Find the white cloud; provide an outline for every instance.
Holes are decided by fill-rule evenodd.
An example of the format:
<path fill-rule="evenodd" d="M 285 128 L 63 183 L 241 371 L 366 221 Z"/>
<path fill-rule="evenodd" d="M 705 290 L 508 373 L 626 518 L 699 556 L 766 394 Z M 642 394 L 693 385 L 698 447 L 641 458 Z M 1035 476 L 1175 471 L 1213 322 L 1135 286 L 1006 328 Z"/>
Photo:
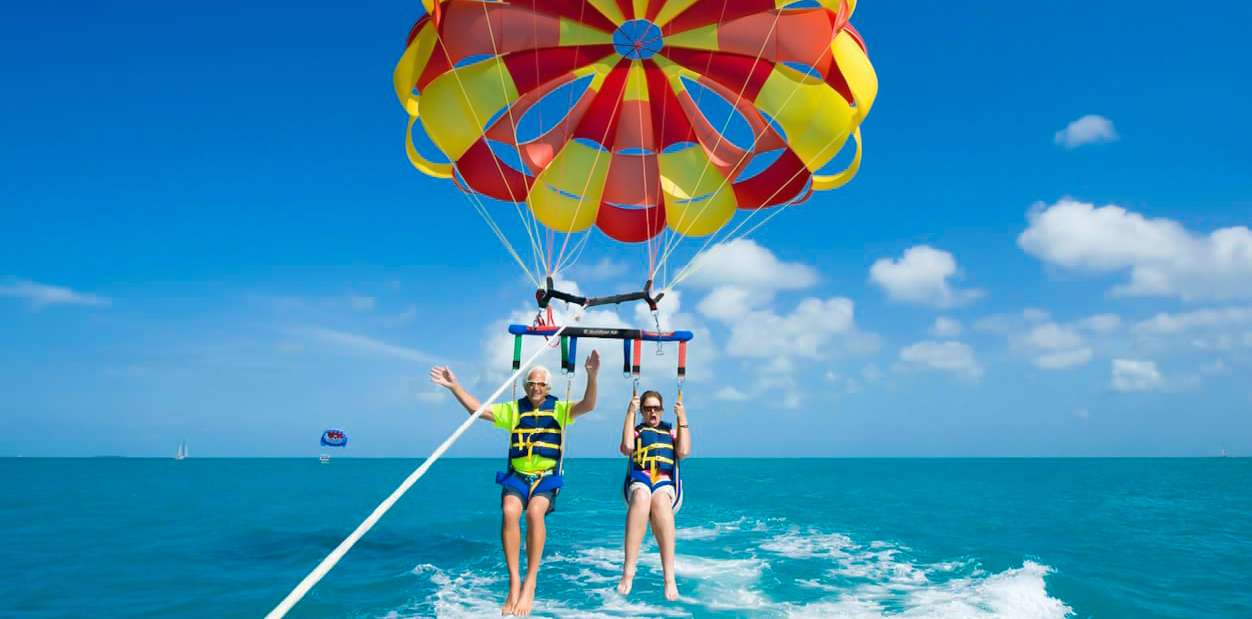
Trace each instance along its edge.
<path fill-rule="evenodd" d="M 376 305 L 376 300 L 373 296 L 353 295 L 349 299 L 350 306 L 355 310 L 360 311 L 370 311 L 374 309 Z"/>
<path fill-rule="evenodd" d="M 296 331 L 314 340 L 333 345 L 341 349 L 374 356 L 394 358 L 420 363 L 431 363 L 435 361 L 434 356 L 412 348 L 390 344 L 373 338 L 320 327 L 310 327 Z"/>
<path fill-rule="evenodd" d="M 1077 322 L 1076 327 L 1090 331 L 1102 334 L 1113 332 L 1119 328 L 1121 324 L 1121 320 L 1118 315 L 1110 313 L 1103 313 L 1090 316 Z"/>
<path fill-rule="evenodd" d="M 1056 132 L 1054 139 L 1055 143 L 1069 149 L 1073 149 L 1086 144 L 1109 142 L 1116 141 L 1119 137 L 1111 120 L 1099 115 L 1087 114 L 1069 123 L 1063 130 Z"/>
<path fill-rule="evenodd" d="M 808 265 L 781 261 L 769 250 L 748 239 L 737 239 L 726 243 L 715 245 L 693 261 L 691 274 L 685 282 L 690 286 L 709 288 L 730 285 L 754 291 L 798 290 L 813 287 L 818 281 L 817 271 Z"/>
<path fill-rule="evenodd" d="M 0 295 L 24 300 L 36 309 L 56 305 L 76 305 L 100 307 L 107 307 L 112 304 L 110 299 L 92 294 L 78 292 L 66 287 L 44 284 L 27 280 L 11 279 L 8 283 L 0 284 Z"/>
<path fill-rule="evenodd" d="M 978 289 L 957 289 L 948 281 L 959 276 L 959 270 L 955 259 L 951 253 L 924 245 L 908 248 L 898 260 L 885 258 L 875 261 L 870 269 L 870 281 L 883 289 L 889 298 L 893 300 L 943 308 L 962 306 L 982 297 L 984 293 Z"/>
<path fill-rule="evenodd" d="M 983 375 L 983 369 L 976 359 L 973 349 L 964 343 L 955 341 L 922 341 L 902 348 L 899 353 L 899 358 L 903 366 L 935 370 L 952 373 L 967 379 L 977 380 Z"/>
<path fill-rule="evenodd" d="M 753 294 L 750 290 L 737 286 L 728 285 L 715 288 L 698 304 L 697 308 L 701 313 L 710 318 L 723 322 L 731 322 L 741 318 L 755 307 L 759 306 L 763 297 Z"/>
<path fill-rule="evenodd" d="M 1093 353 L 1092 349 L 1088 347 L 1079 348 L 1050 353 L 1043 353 L 1037 354 L 1031 359 L 1033 364 L 1042 369 L 1055 370 L 1066 369 L 1086 364 L 1091 360 Z"/>
<path fill-rule="evenodd" d="M 732 386 L 725 386 L 716 392 L 715 397 L 720 400 L 731 401 L 745 401 L 749 399 L 749 396 Z"/>
<path fill-rule="evenodd" d="M 1084 341 L 1081 335 L 1071 328 L 1064 327 L 1055 323 L 1049 322 L 1032 328 L 1026 335 L 1026 341 L 1035 348 L 1046 350 L 1055 350 L 1078 347 L 1082 345 Z"/>
<path fill-rule="evenodd" d="M 1164 379 L 1153 361 L 1145 361 L 1125 359 L 1113 359 L 1112 364 L 1112 376 L 1111 385 L 1113 389 L 1123 392 L 1138 391 L 1146 391 L 1161 388 Z"/>
<path fill-rule="evenodd" d="M 623 277 L 631 270 L 625 262 L 620 262 L 604 257 L 597 262 L 589 264 L 579 263 L 570 269 L 570 274 L 583 280 L 594 281 L 603 281 Z"/>
<path fill-rule="evenodd" d="M 975 321 L 972 328 L 976 331 L 1008 335 L 1012 332 L 1028 329 L 1030 325 L 1049 320 L 1049 315 L 1046 311 L 1035 308 L 1028 308 L 1017 314 L 1004 313 L 988 315 Z"/>
<path fill-rule="evenodd" d="M 1252 231 L 1243 226 L 1222 228 L 1206 235 L 1191 232 L 1175 221 L 1163 218 L 1150 219 L 1114 205 L 1100 207 L 1064 198 L 1052 206 L 1035 205 L 1028 214 L 1029 226 L 1018 238 L 1018 245 L 1027 253 L 1049 264 L 1082 272 L 1103 273 L 1129 272 L 1129 281 L 1113 288 L 1112 294 L 1131 296 L 1174 296 L 1186 300 L 1252 298 Z"/>
<path fill-rule="evenodd" d="M 756 358 L 775 358 L 798 357 L 813 359 L 822 358 L 825 346 L 837 335 L 852 335 L 854 331 L 854 306 L 852 300 L 842 297 L 823 300 L 814 298 L 803 299 L 791 314 L 779 315 L 770 310 L 758 310 L 747 313 L 743 319 L 732 324 L 730 338 L 726 345 L 726 353 L 733 357 Z"/>
<path fill-rule="evenodd" d="M 938 317 L 934 322 L 930 328 L 930 332 L 933 336 L 941 338 L 953 338 L 959 336 L 962 331 L 962 326 L 960 322 L 946 317 Z"/>
<path fill-rule="evenodd" d="M 1133 329 L 1136 333 L 1156 335 L 1173 335 L 1197 330 L 1229 328 L 1252 324 L 1252 307 L 1236 307 L 1202 309 L 1179 313 L 1160 313 L 1150 319 L 1142 321 L 1134 325 Z"/>
<path fill-rule="evenodd" d="M 1049 370 L 1058 370 L 1070 368 L 1085 364 L 1092 358 L 1093 352 L 1082 335 L 1073 327 L 1061 325 L 1050 321 L 1032 327 L 1022 336 L 1012 338 L 1014 345 L 1025 352 L 1036 367 Z"/>

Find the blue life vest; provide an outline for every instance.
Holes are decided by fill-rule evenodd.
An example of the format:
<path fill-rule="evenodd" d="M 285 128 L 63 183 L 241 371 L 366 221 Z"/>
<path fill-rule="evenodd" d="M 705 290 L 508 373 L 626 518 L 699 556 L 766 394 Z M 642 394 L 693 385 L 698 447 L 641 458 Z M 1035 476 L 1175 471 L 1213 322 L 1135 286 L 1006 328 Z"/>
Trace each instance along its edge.
<path fill-rule="evenodd" d="M 549 395 L 537 410 L 528 398 L 521 398 L 517 403 L 518 416 L 514 424 L 510 438 L 509 460 L 535 455 L 559 461 L 562 456 L 563 428 L 556 418 L 557 398 Z"/>
<path fill-rule="evenodd" d="M 527 397 L 517 400 L 517 417 L 510 435 L 506 471 L 496 473 L 496 482 L 505 488 L 513 490 L 525 497 L 524 508 L 536 492 L 551 492 L 553 496 L 547 512 L 555 510 L 555 496 L 563 485 L 563 477 L 561 473 L 561 461 L 563 454 L 563 430 L 556 417 L 557 398 L 549 395 L 537 410 Z M 541 474 L 526 474 L 516 471 L 512 464 L 513 459 L 531 455 L 554 459 L 558 462 L 554 468 Z"/>
<path fill-rule="evenodd" d="M 631 470 L 645 473 L 655 483 L 659 474 L 666 474 L 672 478 L 676 465 L 674 439 L 671 433 L 671 425 L 665 422 L 660 422 L 655 428 L 642 423 L 635 427 L 636 436 L 634 451 L 631 457 Z"/>
<path fill-rule="evenodd" d="M 684 495 L 680 469 L 675 452 L 674 438 L 671 433 L 672 425 L 661 421 L 655 428 L 644 424 L 637 425 L 635 429 L 636 435 L 635 448 L 629 460 L 622 488 L 624 500 L 629 503 L 629 489 L 632 483 L 638 482 L 644 484 L 653 492 L 664 486 L 673 486 L 674 491 L 672 505 L 673 512 L 677 513 L 682 507 Z M 668 475 L 669 479 L 661 478 L 661 473 Z"/>

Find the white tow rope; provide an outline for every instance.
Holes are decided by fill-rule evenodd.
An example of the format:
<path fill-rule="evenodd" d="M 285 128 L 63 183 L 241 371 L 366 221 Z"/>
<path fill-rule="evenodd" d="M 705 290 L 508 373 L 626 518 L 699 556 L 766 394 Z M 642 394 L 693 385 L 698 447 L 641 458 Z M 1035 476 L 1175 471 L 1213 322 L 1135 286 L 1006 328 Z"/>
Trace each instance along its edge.
<path fill-rule="evenodd" d="M 414 471 L 384 500 L 373 511 L 361 524 L 328 555 L 271 611 L 266 615 L 267 619 L 277 619 L 283 617 L 297 603 L 327 574 L 364 534 L 368 532 L 402 495 L 406 493 L 466 430 L 516 379 L 534 360 L 547 349 L 545 345 L 529 358 L 502 384 L 491 394 L 480 408 L 474 412 Z M 559 337 L 568 325 L 563 325 L 548 337 Z"/>

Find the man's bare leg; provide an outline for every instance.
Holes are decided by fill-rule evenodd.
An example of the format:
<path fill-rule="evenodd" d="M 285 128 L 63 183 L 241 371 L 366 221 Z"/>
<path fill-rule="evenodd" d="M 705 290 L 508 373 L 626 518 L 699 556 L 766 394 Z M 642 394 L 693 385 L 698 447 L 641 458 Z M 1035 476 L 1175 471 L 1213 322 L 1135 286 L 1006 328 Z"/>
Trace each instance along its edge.
<path fill-rule="evenodd" d="M 651 505 L 651 518 L 652 530 L 660 551 L 665 587 L 665 596 L 667 600 L 674 601 L 679 598 L 675 572 L 675 530 L 674 517 L 670 494 L 662 492 L 653 494 Z"/>
<path fill-rule="evenodd" d="M 542 559 L 542 555 L 546 539 L 546 525 L 545 518 L 550 502 L 545 496 L 535 496 L 530 500 L 526 510 L 527 530 L 526 550 L 527 554 L 527 573 L 517 603 L 513 609 L 515 615 L 526 616 L 530 613 L 534 602 L 538 573 Z"/>
<path fill-rule="evenodd" d="M 520 519 L 522 511 L 522 504 L 516 495 L 507 494 L 502 499 L 501 534 L 502 545 L 509 574 L 509 592 L 505 602 L 501 609 L 501 615 L 512 615 L 521 591 L 521 581 L 519 569 L 520 539 Z"/>
<path fill-rule="evenodd" d="M 620 594 L 628 595 L 632 589 L 637 563 L 640 546 L 647 527 L 651 506 L 651 494 L 649 490 L 638 487 L 630 496 L 630 502 L 626 519 L 625 529 L 623 573 L 617 589 Z"/>

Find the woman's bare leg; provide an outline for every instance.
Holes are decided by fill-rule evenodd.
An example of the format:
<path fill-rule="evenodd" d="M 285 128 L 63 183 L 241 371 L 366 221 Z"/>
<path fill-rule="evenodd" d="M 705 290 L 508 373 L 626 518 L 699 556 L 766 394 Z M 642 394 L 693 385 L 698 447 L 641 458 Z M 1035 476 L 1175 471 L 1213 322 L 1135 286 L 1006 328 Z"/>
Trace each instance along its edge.
<path fill-rule="evenodd" d="M 647 527 L 651 506 L 651 492 L 644 488 L 638 488 L 631 494 L 625 526 L 624 555 L 623 573 L 618 586 L 618 592 L 625 596 L 631 591 L 636 570 L 640 546 Z"/>
<path fill-rule="evenodd" d="M 675 568 L 675 528 L 671 497 L 668 493 L 662 492 L 652 494 L 651 507 L 651 518 L 652 530 L 660 551 L 665 587 L 665 599 L 672 601 L 677 600 L 679 596 L 676 583 Z"/>

